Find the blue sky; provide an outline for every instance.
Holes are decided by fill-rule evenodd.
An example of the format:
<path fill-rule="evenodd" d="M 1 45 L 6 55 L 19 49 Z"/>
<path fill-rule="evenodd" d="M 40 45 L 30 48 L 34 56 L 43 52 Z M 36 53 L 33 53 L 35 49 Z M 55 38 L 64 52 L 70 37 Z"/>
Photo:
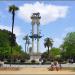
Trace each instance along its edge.
<path fill-rule="evenodd" d="M 40 12 L 41 17 L 41 21 L 39 22 L 41 22 L 40 27 L 41 35 L 43 36 L 40 40 L 40 51 L 42 52 L 48 49 L 44 48 L 44 44 L 43 46 L 44 40 L 47 36 L 48 37 L 52 38 L 54 41 L 54 45 L 52 46 L 57 47 L 59 47 L 63 42 L 63 40 L 67 33 L 70 32 L 75 31 L 75 1 L 52 1 L 46 0 L 48 1 L 42 0 L 44 1 L 36 0 L 38 1 L 34 0 L 36 1 L 32 0 L 31 1 L 25 0 L 21 1 L 15 0 L 17 1 L 12 0 L 14 1 L 0 1 L 0 29 L 6 29 L 11 31 L 11 21 L 12 23 L 11 19 L 12 15 L 11 17 L 11 13 L 8 12 L 8 8 L 9 6 L 14 4 L 14 5 L 18 6 L 20 10 L 16 12 L 15 21 L 14 32 L 16 35 L 18 44 L 22 46 L 22 47 L 24 51 L 24 42 L 23 37 L 27 34 L 29 34 L 30 35 L 32 27 L 31 26 L 31 21 L 30 17 L 33 12 Z M 35 52 L 36 50 L 36 40 L 35 42 Z"/>

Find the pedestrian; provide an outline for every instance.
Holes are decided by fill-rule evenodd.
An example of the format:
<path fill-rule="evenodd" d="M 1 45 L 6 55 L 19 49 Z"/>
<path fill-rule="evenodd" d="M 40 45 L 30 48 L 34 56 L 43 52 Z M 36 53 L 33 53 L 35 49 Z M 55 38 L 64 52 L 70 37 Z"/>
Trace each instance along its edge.
<path fill-rule="evenodd" d="M 54 66 L 54 62 L 51 62 L 51 71 L 54 71 L 55 67 Z"/>
<path fill-rule="evenodd" d="M 59 65 L 58 61 L 55 61 L 54 64 L 56 70 L 58 71 L 59 69 Z"/>

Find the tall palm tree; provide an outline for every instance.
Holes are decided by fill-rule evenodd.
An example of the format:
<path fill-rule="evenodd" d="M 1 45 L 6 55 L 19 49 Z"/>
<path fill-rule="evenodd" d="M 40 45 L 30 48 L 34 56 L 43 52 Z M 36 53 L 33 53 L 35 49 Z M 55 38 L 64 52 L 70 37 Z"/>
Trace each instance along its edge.
<path fill-rule="evenodd" d="M 11 55 L 12 57 L 12 52 L 13 40 L 13 35 L 14 23 L 15 15 L 15 11 L 19 10 L 19 8 L 14 5 L 10 6 L 9 7 L 9 12 L 11 12 L 12 16 L 12 29 L 11 40 L 11 44 L 12 42 L 11 47 Z M 12 59 L 11 57 L 11 61 L 12 63 Z M 11 64 L 10 63 L 10 65 L 11 65 Z"/>
<path fill-rule="evenodd" d="M 13 33 L 14 23 L 15 15 L 15 11 L 19 10 L 19 8 L 14 5 L 10 6 L 9 7 L 9 12 L 13 13 L 12 14 L 12 35 Z"/>
<path fill-rule="evenodd" d="M 28 53 L 29 51 L 30 39 L 28 37 L 27 48 Z"/>
<path fill-rule="evenodd" d="M 45 38 L 44 42 L 45 40 L 44 45 L 44 46 L 48 48 L 48 57 L 49 55 L 49 48 L 51 47 L 52 49 L 53 44 L 53 40 L 50 38 Z"/>
<path fill-rule="evenodd" d="M 27 35 L 22 39 L 25 40 L 25 52 L 28 51 L 28 48 L 30 43 L 29 36 Z M 26 49 L 27 47 L 27 50 Z"/>

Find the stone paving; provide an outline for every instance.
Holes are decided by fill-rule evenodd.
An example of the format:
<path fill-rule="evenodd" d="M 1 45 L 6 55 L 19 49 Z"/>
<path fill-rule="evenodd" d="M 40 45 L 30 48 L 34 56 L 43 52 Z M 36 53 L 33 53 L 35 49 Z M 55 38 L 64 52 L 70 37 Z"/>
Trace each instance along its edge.
<path fill-rule="evenodd" d="M 50 65 L 11 65 L 13 67 L 48 67 L 52 65 Z M 68 63 L 66 64 L 61 64 L 62 67 L 75 67 L 75 63 L 72 64 Z M 10 65 L 11 64 L 4 64 L 4 67 L 10 67 Z"/>

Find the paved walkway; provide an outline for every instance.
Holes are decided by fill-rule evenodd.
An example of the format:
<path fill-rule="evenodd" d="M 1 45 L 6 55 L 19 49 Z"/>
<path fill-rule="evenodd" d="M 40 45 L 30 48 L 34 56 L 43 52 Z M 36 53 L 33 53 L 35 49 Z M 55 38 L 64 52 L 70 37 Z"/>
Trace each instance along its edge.
<path fill-rule="evenodd" d="M 29 68 L 25 67 L 27 68 L 21 68 L 20 66 L 19 70 L 15 71 L 16 70 L 2 70 L 4 71 L 0 70 L 0 75 L 12 75 L 10 74 L 17 75 L 75 75 L 75 72 L 71 70 L 63 70 L 55 71 L 57 70 L 53 71 L 49 71 L 48 68 L 40 68 L 42 67 L 38 68 Z"/>
<path fill-rule="evenodd" d="M 46 67 L 44 68 L 51 66 L 49 65 L 12 65 L 12 67 L 39 67 L 37 68 L 42 67 Z M 72 64 L 68 63 L 66 64 L 61 64 L 62 67 L 75 67 L 75 63 Z M 10 67 L 10 64 L 4 64 L 4 67 Z"/>

